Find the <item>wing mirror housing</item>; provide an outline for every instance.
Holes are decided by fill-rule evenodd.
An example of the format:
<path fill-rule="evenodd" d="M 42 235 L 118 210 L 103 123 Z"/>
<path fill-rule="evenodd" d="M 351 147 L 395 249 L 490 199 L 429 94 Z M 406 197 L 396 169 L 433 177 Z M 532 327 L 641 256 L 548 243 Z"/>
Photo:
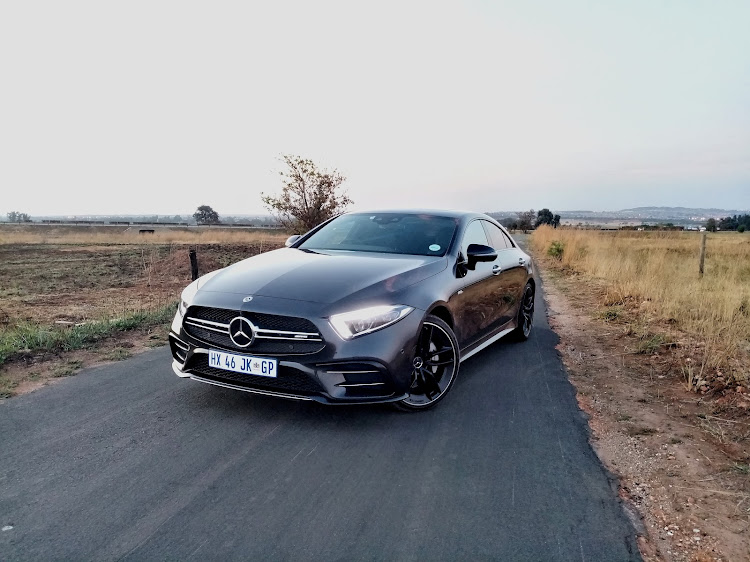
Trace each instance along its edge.
<path fill-rule="evenodd" d="M 470 244 L 467 249 L 467 268 L 473 270 L 478 262 L 493 262 L 497 257 L 497 251 L 493 248 L 485 245 L 477 244 Z"/>
<path fill-rule="evenodd" d="M 287 239 L 285 243 L 285 247 L 290 247 L 301 238 L 301 235 L 292 235 Z"/>

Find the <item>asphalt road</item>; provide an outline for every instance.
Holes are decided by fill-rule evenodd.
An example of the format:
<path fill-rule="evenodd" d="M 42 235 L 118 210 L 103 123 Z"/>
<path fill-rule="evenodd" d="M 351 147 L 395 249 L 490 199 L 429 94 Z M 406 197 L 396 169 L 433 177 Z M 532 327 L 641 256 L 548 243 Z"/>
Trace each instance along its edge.
<path fill-rule="evenodd" d="M 87 370 L 56 385 L 0 403 L 0 560 L 541 560 L 639 561 L 634 533 L 606 473 L 587 442 L 587 426 L 555 349 L 557 338 L 547 325 L 543 302 L 538 298 L 533 337 L 526 343 L 499 342 L 464 363 L 452 393 L 432 412 L 402 414 L 384 406 L 334 407 L 262 397 L 179 379 L 171 373 L 169 352 L 165 347 L 113 365 Z"/>

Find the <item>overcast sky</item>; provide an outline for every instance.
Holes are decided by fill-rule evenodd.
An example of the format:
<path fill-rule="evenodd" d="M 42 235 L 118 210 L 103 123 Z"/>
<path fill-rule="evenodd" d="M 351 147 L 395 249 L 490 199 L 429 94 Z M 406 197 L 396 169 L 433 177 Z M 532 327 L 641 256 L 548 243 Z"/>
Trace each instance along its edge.
<path fill-rule="evenodd" d="M 608 210 L 649 205 L 750 209 L 750 2 L 723 0 L 527 0 L 512 2 L 308 1 L 48 1 L 25 0 L 0 4 L 0 213 L 16 210 L 32 214 L 191 213 L 201 204 L 210 204 L 221 214 L 263 213 L 259 192 L 279 192 L 280 153 L 297 154 L 342 172 L 356 208 L 409 206 L 461 208 L 484 211 L 538 208 Z"/>

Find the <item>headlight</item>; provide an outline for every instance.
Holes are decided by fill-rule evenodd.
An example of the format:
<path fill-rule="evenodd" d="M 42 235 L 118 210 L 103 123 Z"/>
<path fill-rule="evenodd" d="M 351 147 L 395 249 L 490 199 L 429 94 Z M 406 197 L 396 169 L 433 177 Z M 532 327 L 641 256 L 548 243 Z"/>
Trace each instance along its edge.
<path fill-rule="evenodd" d="M 192 303 L 200 287 L 207 281 L 221 270 L 215 270 L 204 275 L 190 284 L 182 291 L 178 307 L 177 313 L 173 322 L 172 327 L 175 332 L 179 333 L 179 328 L 182 322 L 182 318 L 185 314 L 187 309 Z"/>
<path fill-rule="evenodd" d="M 198 279 L 186 287 L 182 292 L 179 305 L 178 310 L 181 315 L 184 315 L 187 309 L 191 304 L 198 290 Z"/>
<path fill-rule="evenodd" d="M 184 315 L 186 310 L 192 303 L 195 296 L 200 288 L 210 279 L 221 271 L 220 269 L 208 273 L 195 280 L 182 291 L 180 302 L 178 309 L 181 315 Z"/>
<path fill-rule="evenodd" d="M 179 334 L 182 324 L 184 316 L 194 297 L 198 290 L 198 279 L 186 287 L 182 292 L 178 306 L 177 311 L 173 320 L 171 328 L 175 333 Z"/>
<path fill-rule="evenodd" d="M 384 305 L 371 307 L 331 316 L 329 322 L 341 338 L 346 340 L 381 329 L 394 323 L 406 316 L 414 309 L 403 305 Z"/>

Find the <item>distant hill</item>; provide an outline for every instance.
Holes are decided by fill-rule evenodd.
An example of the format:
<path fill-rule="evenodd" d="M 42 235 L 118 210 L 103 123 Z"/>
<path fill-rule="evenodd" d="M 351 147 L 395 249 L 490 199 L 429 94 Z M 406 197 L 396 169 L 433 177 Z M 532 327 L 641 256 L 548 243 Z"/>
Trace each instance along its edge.
<path fill-rule="evenodd" d="M 747 211 L 712 208 L 698 208 L 676 207 L 635 207 L 637 208 L 626 209 L 616 212 L 619 214 L 643 214 L 662 215 L 666 214 L 674 216 L 703 216 L 724 217 L 747 213 Z"/>
<path fill-rule="evenodd" d="M 748 213 L 748 210 L 735 210 L 711 208 L 662 207 L 638 207 L 613 211 L 592 211 L 582 210 L 562 211 L 551 209 L 553 213 L 559 213 L 564 224 L 642 224 L 672 223 L 676 225 L 691 226 L 703 225 L 709 218 L 720 218 Z M 506 218 L 517 218 L 518 211 L 498 211 L 487 214 L 499 220 Z"/>

